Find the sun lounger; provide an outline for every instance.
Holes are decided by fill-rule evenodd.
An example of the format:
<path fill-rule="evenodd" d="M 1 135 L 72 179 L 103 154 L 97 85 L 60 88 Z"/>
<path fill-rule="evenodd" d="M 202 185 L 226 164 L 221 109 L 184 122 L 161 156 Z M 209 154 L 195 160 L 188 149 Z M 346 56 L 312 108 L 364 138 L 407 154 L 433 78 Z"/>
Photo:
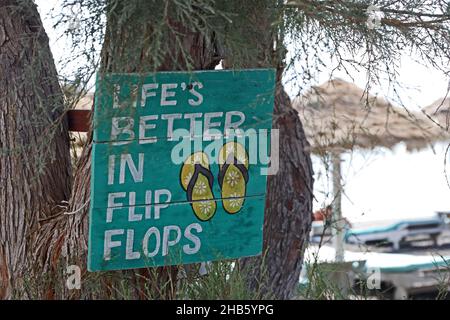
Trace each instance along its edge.
<path fill-rule="evenodd" d="M 362 252 L 356 252 L 345 250 L 344 262 L 361 262 L 357 265 L 364 265 L 364 271 L 358 274 L 362 278 L 372 275 L 371 271 L 375 270 L 379 273 L 380 277 L 379 281 L 394 288 L 394 299 L 405 299 L 412 295 L 430 292 L 434 292 L 438 290 L 438 285 L 443 286 L 449 286 L 448 280 L 450 277 L 450 256 L 424 255 L 399 254 L 393 253 Z M 328 246 L 324 246 L 319 249 L 317 246 L 311 246 L 306 250 L 305 257 L 305 264 L 310 264 L 314 263 L 323 264 L 328 264 L 334 261 L 335 252 L 334 248 Z"/>
<path fill-rule="evenodd" d="M 430 292 L 438 292 L 438 285 L 448 287 L 448 283 L 450 267 L 450 257 L 442 257 L 434 255 L 415 255 L 384 253 L 371 253 L 366 255 L 366 268 L 380 271 L 381 279 L 384 283 L 390 284 L 395 288 L 394 293 L 394 299 L 406 299 L 413 295 Z"/>
<path fill-rule="evenodd" d="M 425 219 L 405 220 L 389 225 L 381 227 L 376 227 L 361 229 L 351 229 L 346 232 L 345 238 L 348 243 L 363 244 L 370 245 L 384 243 L 391 243 L 394 249 L 396 250 L 400 249 L 401 243 L 406 240 L 422 236 L 430 237 L 436 244 L 438 236 L 447 228 L 442 218 L 435 216 L 437 217 Z"/>

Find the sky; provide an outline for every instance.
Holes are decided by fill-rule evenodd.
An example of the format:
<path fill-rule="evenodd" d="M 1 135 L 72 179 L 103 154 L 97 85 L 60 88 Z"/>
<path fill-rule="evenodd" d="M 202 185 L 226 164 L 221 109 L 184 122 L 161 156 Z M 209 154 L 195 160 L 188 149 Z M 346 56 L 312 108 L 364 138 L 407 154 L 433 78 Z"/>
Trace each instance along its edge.
<path fill-rule="evenodd" d="M 408 152 L 404 145 L 399 145 L 392 150 L 380 149 L 373 151 L 362 151 L 345 154 L 342 158 L 342 172 L 344 183 L 343 210 L 344 216 L 353 222 L 383 221 L 412 218 L 419 218 L 431 216 L 436 211 L 450 210 L 450 191 L 444 170 L 444 162 L 447 145 L 442 143 L 434 146 L 434 150 L 429 149 L 418 152 Z M 316 209 L 325 204 L 332 198 L 331 178 L 326 176 L 327 174 L 320 159 L 313 157 L 313 164 L 315 172 L 315 195 L 318 199 L 315 203 Z"/>
<path fill-rule="evenodd" d="M 403 145 L 398 145 L 394 150 L 378 149 L 374 151 L 356 151 L 343 155 L 343 177 L 345 188 L 345 194 L 342 205 L 343 215 L 353 222 L 423 217 L 431 215 L 437 210 L 450 210 L 450 188 L 447 183 L 444 164 L 446 144 L 439 144 L 434 147 L 418 152 L 407 152 Z M 445 96 L 448 86 L 448 80 L 438 72 L 426 66 L 417 63 L 411 58 L 406 55 L 402 57 L 398 80 L 403 88 L 399 91 L 405 107 L 412 110 L 418 110 Z M 56 62 L 62 59 L 70 51 L 69 42 L 59 36 L 58 32 L 52 29 L 52 21 L 48 15 L 52 7 L 57 7 L 60 0 L 36 0 L 45 28 L 50 39 L 50 45 Z M 315 195 L 314 208 L 318 209 L 329 202 L 331 190 L 331 181 L 324 169 L 321 159 L 313 157 L 313 162 L 315 174 Z M 385 83 L 377 87 L 373 87 L 371 93 L 382 96 L 392 101 L 395 100 L 392 89 Z M 364 88 L 366 83 L 366 74 L 361 71 L 352 74 L 355 84 Z M 311 84 L 318 85 L 328 80 L 330 76 L 330 70 L 321 71 Z M 348 81 L 352 82 L 351 78 L 343 72 L 336 71 L 334 75 Z M 287 85 L 288 92 L 292 97 L 297 93 Z M 62 65 L 57 65 L 57 69 L 61 69 Z"/>

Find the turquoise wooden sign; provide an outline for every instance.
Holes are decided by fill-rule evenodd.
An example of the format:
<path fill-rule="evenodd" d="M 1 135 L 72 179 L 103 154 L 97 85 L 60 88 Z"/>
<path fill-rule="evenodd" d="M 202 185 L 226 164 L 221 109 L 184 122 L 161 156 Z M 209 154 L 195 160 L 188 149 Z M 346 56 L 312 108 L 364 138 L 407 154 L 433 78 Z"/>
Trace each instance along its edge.
<path fill-rule="evenodd" d="M 95 101 L 90 213 L 88 269 L 92 271 L 126 269 L 191 263 L 258 255 L 262 250 L 262 235 L 267 175 L 266 171 L 269 166 L 271 126 L 274 101 L 275 71 L 271 69 L 234 71 L 168 72 L 149 74 L 107 74 L 97 79 Z"/>

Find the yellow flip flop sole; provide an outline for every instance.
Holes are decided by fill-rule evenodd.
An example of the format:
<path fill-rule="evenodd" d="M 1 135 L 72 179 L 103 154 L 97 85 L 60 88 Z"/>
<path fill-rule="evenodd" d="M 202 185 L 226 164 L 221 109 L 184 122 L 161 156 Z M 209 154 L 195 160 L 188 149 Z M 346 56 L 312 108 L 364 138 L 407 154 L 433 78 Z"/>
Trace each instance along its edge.
<path fill-rule="evenodd" d="M 228 142 L 219 150 L 219 174 L 218 179 L 221 189 L 222 203 L 225 211 L 230 214 L 234 214 L 238 212 L 242 209 L 245 199 L 246 191 L 246 187 L 249 177 L 248 178 L 249 157 L 244 147 L 240 143 L 234 142 Z"/>
<path fill-rule="evenodd" d="M 190 203 L 193 211 L 197 218 L 202 221 L 208 221 L 213 217 L 216 211 L 217 207 L 212 190 L 213 186 L 213 176 L 209 168 L 209 161 L 207 155 L 202 152 L 196 152 L 191 155 L 185 160 L 180 173 L 180 182 L 187 195 L 187 199 Z"/>

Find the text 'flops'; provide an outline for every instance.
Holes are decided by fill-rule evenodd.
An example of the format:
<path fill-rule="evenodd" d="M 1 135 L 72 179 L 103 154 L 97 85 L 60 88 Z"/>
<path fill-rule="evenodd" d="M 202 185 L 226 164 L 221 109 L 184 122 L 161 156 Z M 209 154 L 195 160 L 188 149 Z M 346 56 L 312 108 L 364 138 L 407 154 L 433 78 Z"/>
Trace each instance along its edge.
<path fill-rule="evenodd" d="M 209 161 L 207 155 L 202 152 L 196 152 L 189 156 L 185 161 L 182 167 L 180 175 L 180 181 L 183 188 L 187 194 L 187 199 L 191 204 L 191 206 L 197 218 L 203 221 L 207 221 L 211 219 L 215 213 L 217 207 L 212 190 L 214 177 L 209 169 Z"/>
<path fill-rule="evenodd" d="M 246 185 L 249 179 L 248 174 L 249 159 L 246 151 L 242 144 L 235 142 L 225 143 L 219 152 L 219 172 L 218 179 L 221 190 L 222 201 L 224 210 L 230 214 L 234 214 L 240 211 L 245 201 L 246 189 Z"/>

